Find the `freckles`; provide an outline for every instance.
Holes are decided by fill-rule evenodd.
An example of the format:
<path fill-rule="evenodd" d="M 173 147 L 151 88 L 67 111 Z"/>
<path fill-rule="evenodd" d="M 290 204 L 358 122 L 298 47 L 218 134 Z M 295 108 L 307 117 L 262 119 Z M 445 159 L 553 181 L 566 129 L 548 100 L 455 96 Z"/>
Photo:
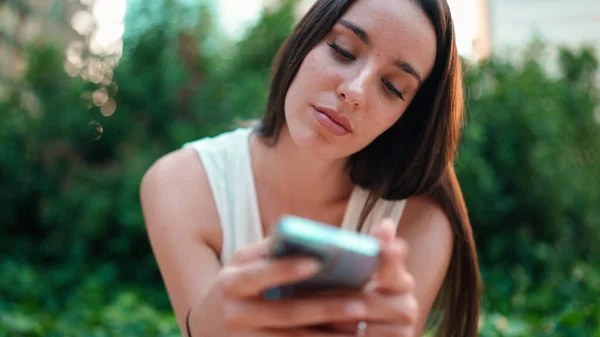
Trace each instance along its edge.
<path fill-rule="evenodd" d="M 314 77 L 318 78 L 320 74 L 326 73 L 327 69 L 327 65 L 323 63 L 324 59 L 318 57 L 314 57 L 309 60 L 310 64 L 309 68 L 310 76 L 314 78 Z"/>

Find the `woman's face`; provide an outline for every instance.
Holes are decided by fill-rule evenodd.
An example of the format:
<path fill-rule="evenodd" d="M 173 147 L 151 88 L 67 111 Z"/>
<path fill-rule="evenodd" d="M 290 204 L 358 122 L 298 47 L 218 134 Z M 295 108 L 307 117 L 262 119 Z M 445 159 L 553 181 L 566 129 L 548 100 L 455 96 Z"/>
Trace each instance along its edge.
<path fill-rule="evenodd" d="M 374 1 L 358 0 L 339 20 L 325 38 L 316 45 L 306 56 L 287 93 L 285 104 L 286 125 L 294 142 L 301 148 L 310 150 L 325 158 L 343 158 L 361 150 L 396 122 L 402 115 L 433 68 L 436 55 L 436 38 L 433 26 L 424 12 L 410 0 L 380 0 Z"/>

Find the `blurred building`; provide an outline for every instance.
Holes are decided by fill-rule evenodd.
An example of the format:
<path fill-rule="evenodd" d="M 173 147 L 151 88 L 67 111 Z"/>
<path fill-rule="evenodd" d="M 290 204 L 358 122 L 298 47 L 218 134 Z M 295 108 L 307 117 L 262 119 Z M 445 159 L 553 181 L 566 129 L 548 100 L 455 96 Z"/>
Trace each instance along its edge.
<path fill-rule="evenodd" d="M 487 19 L 487 4 L 486 0 L 448 0 L 454 18 L 459 52 L 465 57 L 477 59 L 489 55 L 490 49 L 487 31 L 488 20 Z M 299 0 L 297 15 L 299 19 L 314 4 L 316 0 Z M 276 8 L 282 1 L 274 0 L 254 0 L 261 1 L 264 8 Z"/>
<path fill-rule="evenodd" d="M 27 44 L 39 37 L 54 40 L 65 45 L 72 40 L 81 39 L 80 35 L 70 26 L 70 19 L 72 15 L 84 7 L 78 1 L 70 0 L 0 0 L 0 83 L 8 82 L 19 77 L 26 68 L 23 51 Z"/>
<path fill-rule="evenodd" d="M 496 54 L 506 54 L 529 43 L 534 36 L 538 36 L 545 40 L 551 45 L 564 45 L 576 47 L 586 44 L 595 46 L 600 53 L 600 0 L 541 0 L 533 1 L 511 0 L 487 0 L 488 13 L 489 41 L 492 52 Z"/>
<path fill-rule="evenodd" d="M 523 49 L 535 36 L 543 39 L 551 46 L 564 45 L 576 47 L 586 44 L 596 46 L 600 56 L 600 0 L 532 0 L 528 1 L 516 0 L 448 0 L 455 20 L 459 50 L 463 56 L 473 59 L 482 59 L 494 54 L 503 56 L 510 55 L 515 50 Z M 316 0 L 300 0 L 299 4 L 301 13 L 307 10 Z M 278 0 L 262 0 L 264 7 L 276 6 Z"/>

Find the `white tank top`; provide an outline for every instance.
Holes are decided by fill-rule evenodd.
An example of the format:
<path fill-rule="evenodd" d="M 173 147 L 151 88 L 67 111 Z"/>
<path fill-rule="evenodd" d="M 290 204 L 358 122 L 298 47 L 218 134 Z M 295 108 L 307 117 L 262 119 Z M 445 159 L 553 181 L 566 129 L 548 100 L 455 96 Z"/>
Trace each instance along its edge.
<path fill-rule="evenodd" d="M 222 248 L 220 259 L 222 263 L 227 263 L 235 252 L 241 248 L 258 241 L 264 237 L 261 221 L 250 154 L 249 140 L 252 128 L 240 128 L 235 130 L 223 133 L 215 137 L 205 138 L 184 144 L 184 148 L 194 148 L 202 161 L 218 212 L 222 233 Z M 362 231 L 366 233 L 385 218 L 390 218 L 398 225 L 407 200 L 391 201 L 380 199 L 365 221 Z M 353 190 L 345 212 L 341 228 L 355 231 L 358 227 L 359 217 L 368 196 L 368 191 L 356 186 Z"/>

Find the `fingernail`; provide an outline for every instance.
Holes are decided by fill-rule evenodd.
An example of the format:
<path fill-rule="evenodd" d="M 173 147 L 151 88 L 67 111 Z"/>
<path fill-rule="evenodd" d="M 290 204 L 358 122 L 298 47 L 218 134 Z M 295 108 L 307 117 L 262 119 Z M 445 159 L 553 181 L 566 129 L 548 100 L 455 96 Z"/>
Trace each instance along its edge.
<path fill-rule="evenodd" d="M 315 273 L 319 270 L 321 266 L 320 262 L 311 260 L 312 261 L 303 261 L 299 263 L 296 267 L 296 271 L 299 276 L 301 276 L 310 275 Z"/>
<path fill-rule="evenodd" d="M 374 279 L 372 280 L 371 280 L 365 285 L 364 290 L 367 291 L 367 292 L 377 290 L 375 289 L 379 288 L 379 281 Z"/>
<path fill-rule="evenodd" d="M 392 246 L 394 247 L 394 253 L 400 255 L 407 255 L 409 250 L 409 248 L 407 244 L 403 241 L 401 241 L 399 240 L 396 245 Z"/>
<path fill-rule="evenodd" d="M 345 305 L 345 312 L 349 315 L 353 317 L 362 317 L 366 315 L 366 308 L 364 304 L 360 301 L 352 301 L 354 302 L 350 302 Z"/>

